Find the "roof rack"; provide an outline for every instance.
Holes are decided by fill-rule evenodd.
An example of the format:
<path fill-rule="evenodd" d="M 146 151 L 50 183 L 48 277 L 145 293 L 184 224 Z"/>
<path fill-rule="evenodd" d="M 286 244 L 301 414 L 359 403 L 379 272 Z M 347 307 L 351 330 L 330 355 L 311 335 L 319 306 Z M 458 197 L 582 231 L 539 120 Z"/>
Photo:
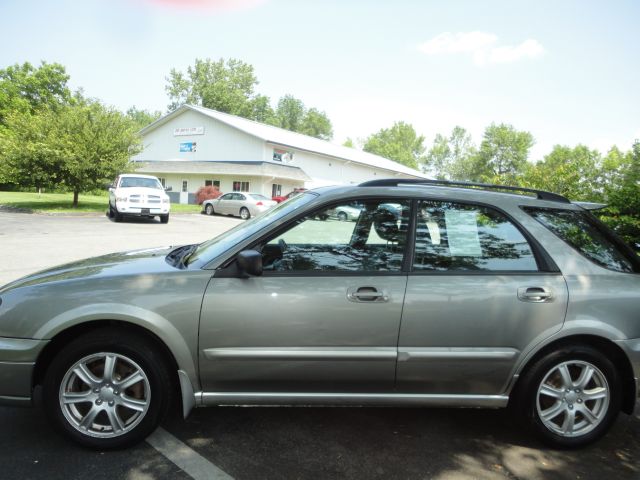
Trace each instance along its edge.
<path fill-rule="evenodd" d="M 501 190 L 517 192 L 530 193 L 535 194 L 538 199 L 566 203 L 572 203 L 569 199 L 561 195 L 547 191 L 521 187 L 469 182 L 428 179 L 380 179 L 361 183 L 359 186 L 366 187 L 377 187 L 407 185 L 429 185 L 442 186 L 465 187 L 470 187 L 491 190 Z"/>

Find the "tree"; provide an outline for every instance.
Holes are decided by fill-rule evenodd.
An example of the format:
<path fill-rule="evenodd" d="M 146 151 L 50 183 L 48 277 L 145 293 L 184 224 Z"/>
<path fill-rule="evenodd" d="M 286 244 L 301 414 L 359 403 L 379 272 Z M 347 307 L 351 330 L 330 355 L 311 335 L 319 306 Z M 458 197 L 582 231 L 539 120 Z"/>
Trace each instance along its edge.
<path fill-rule="evenodd" d="M 513 126 L 504 124 L 491 124 L 485 131 L 478 153 L 469 163 L 469 172 L 470 180 L 494 183 L 516 183 L 526 167 L 529 151 L 535 142 L 532 135 L 525 131 L 517 131 Z"/>
<path fill-rule="evenodd" d="M 305 115 L 299 132 L 304 134 L 325 140 L 331 140 L 333 136 L 333 131 L 331 123 L 325 113 L 314 108 L 310 108 Z"/>
<path fill-rule="evenodd" d="M 289 94 L 287 94 L 279 99 L 275 114 L 278 127 L 297 132 L 301 130 L 306 113 L 306 109 L 303 102 Z"/>
<path fill-rule="evenodd" d="M 348 147 L 351 148 L 355 148 L 355 144 L 352 138 L 351 137 L 347 137 L 345 141 L 343 142 L 342 146 Z"/>
<path fill-rule="evenodd" d="M 140 142 L 134 122 L 115 109 L 106 107 L 96 101 L 77 97 L 71 104 L 62 106 L 55 111 L 49 109 L 36 113 L 15 113 L 8 117 L 9 135 L 4 136 L 1 143 L 2 153 L 6 156 L 8 177 L 11 182 L 26 186 L 64 186 L 74 193 L 73 206 L 77 208 L 79 192 L 101 187 L 127 168 L 130 156 L 139 152 Z"/>
<path fill-rule="evenodd" d="M 600 153 L 583 145 L 573 147 L 557 145 L 538 163 L 525 165 L 523 178 L 521 183 L 529 187 L 553 191 L 574 200 L 593 201 L 602 200 L 602 190 L 600 186 L 601 168 L 602 159 Z"/>
<path fill-rule="evenodd" d="M 223 60 L 216 61 L 195 59 L 195 66 L 189 66 L 185 73 L 172 68 L 167 81 L 166 90 L 171 101 L 168 110 L 173 110 L 186 103 L 197 105 L 302 133 L 326 140 L 331 139 L 333 134 L 331 123 L 325 113 L 313 108 L 307 109 L 302 101 L 290 95 L 286 95 L 279 100 L 277 107 L 274 112 L 268 97 L 254 92 L 258 82 L 252 66 L 236 59 Z"/>
<path fill-rule="evenodd" d="M 464 180 L 468 180 L 469 161 L 476 153 L 471 137 L 465 129 L 459 126 L 455 126 L 449 137 L 437 134 L 430 150 L 425 159 L 425 170 L 431 169 L 437 179 Z"/>
<path fill-rule="evenodd" d="M 35 67 L 26 61 L 23 65 L 16 64 L 0 70 L 0 124 L 5 124 L 5 118 L 12 112 L 29 112 L 33 113 L 44 108 L 54 109 L 58 106 L 68 103 L 71 97 L 71 93 L 67 85 L 69 79 L 64 66 L 56 63 L 49 64 L 43 61 L 39 67 Z"/>
<path fill-rule="evenodd" d="M 622 155 L 620 151 L 616 148 L 611 149 L 604 161 L 605 166 L 612 163 L 617 164 L 615 181 L 611 181 L 604 184 L 604 197 L 609 206 L 600 213 L 600 218 L 612 228 L 637 250 L 640 250 L 640 141 L 636 140 L 630 151 Z"/>
<path fill-rule="evenodd" d="M 256 100 L 254 89 L 258 82 L 252 66 L 239 60 L 232 58 L 226 61 L 222 58 L 217 61 L 196 59 L 194 66 L 189 66 L 185 74 L 173 68 L 167 78 L 168 85 L 165 87 L 171 101 L 168 110 L 173 110 L 186 103 L 197 105 L 248 118 L 252 117 L 254 107 L 252 102 Z"/>
<path fill-rule="evenodd" d="M 419 164 L 425 162 L 425 157 L 424 136 L 418 136 L 412 125 L 401 121 L 393 123 L 393 126 L 387 129 L 383 129 L 367 138 L 363 147 L 364 151 L 379 155 L 402 164 L 411 168 L 417 169 Z"/>
<path fill-rule="evenodd" d="M 135 125 L 138 131 L 152 123 L 158 119 L 162 116 L 162 112 L 158 111 L 150 111 L 142 109 L 142 110 L 132 106 L 127 110 L 125 114 Z"/>

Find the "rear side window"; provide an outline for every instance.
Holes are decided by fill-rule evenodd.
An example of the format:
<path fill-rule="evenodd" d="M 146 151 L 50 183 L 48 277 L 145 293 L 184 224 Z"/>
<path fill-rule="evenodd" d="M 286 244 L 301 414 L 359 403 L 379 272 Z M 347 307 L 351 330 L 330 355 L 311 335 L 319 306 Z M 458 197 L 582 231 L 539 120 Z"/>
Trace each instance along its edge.
<path fill-rule="evenodd" d="M 492 209 L 481 206 L 435 201 L 420 201 L 418 208 L 414 262 L 414 271 L 538 271 L 537 263 L 530 245 L 518 228 L 502 214 Z"/>
<path fill-rule="evenodd" d="M 625 272 L 639 272 L 638 260 L 633 252 L 627 251 L 622 243 L 602 224 L 587 212 L 569 210 L 523 207 L 526 212 L 564 241 L 596 264 L 614 271 Z"/>

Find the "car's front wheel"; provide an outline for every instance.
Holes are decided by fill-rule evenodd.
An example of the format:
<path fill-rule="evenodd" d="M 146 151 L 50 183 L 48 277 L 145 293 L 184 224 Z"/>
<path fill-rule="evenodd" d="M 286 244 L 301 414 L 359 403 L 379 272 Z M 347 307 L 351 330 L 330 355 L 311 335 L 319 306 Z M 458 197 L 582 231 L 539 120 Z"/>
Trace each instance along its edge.
<path fill-rule="evenodd" d="M 521 410 L 534 432 L 550 445 L 562 448 L 575 448 L 584 446 L 597 440 L 607 432 L 617 417 L 621 404 L 619 376 L 613 362 L 599 351 L 587 346 L 570 346 L 548 353 L 534 364 L 523 379 L 522 387 Z"/>
<path fill-rule="evenodd" d="M 47 372 L 43 386 L 43 398 L 45 411 L 56 429 L 68 438 L 87 447 L 99 449 L 125 448 L 141 441 L 157 427 L 166 414 L 170 400 L 171 382 L 167 367 L 159 360 L 159 351 L 144 337 L 129 331 L 125 335 L 110 330 L 101 330 L 78 337 L 62 349 L 52 362 Z"/>
<path fill-rule="evenodd" d="M 161 223 L 166 224 L 169 222 L 169 214 L 165 214 L 167 215 L 160 215 L 160 219 Z"/>
<path fill-rule="evenodd" d="M 205 207 L 205 214 L 209 215 L 213 215 L 214 213 L 214 208 L 212 204 L 207 204 Z"/>

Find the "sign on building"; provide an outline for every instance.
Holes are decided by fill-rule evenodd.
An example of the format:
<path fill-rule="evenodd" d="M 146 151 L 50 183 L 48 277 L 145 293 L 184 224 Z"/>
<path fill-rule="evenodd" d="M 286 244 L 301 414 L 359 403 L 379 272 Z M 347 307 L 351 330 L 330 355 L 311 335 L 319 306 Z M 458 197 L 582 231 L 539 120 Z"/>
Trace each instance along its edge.
<path fill-rule="evenodd" d="M 196 142 L 182 142 L 184 143 L 180 143 L 180 152 L 196 152 Z"/>
<path fill-rule="evenodd" d="M 204 134 L 204 126 L 197 126 L 197 127 L 175 128 L 174 131 L 173 135 L 176 136 L 202 135 Z"/>

